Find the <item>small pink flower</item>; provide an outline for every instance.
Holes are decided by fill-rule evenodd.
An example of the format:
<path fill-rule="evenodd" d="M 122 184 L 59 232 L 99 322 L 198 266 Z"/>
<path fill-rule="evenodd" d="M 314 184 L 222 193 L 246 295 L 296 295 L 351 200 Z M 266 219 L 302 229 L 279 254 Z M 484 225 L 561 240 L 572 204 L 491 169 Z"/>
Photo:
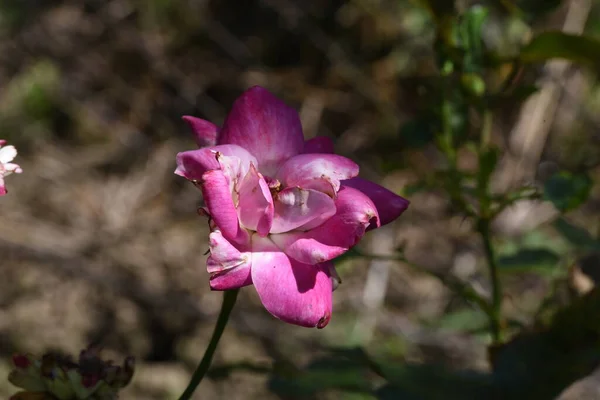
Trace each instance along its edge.
<path fill-rule="evenodd" d="M 358 243 L 366 231 L 391 222 L 408 207 L 407 200 L 374 183 L 358 178 L 359 166 L 350 159 L 333 154 L 333 144 L 329 138 L 317 137 L 305 142 L 298 114 L 262 87 L 252 87 L 236 100 L 222 127 L 194 117 L 184 117 L 191 127 L 201 149 L 178 153 L 176 173 L 196 183 L 202 191 L 206 205 L 203 213 L 211 218 L 210 253 L 207 263 L 211 289 L 227 290 L 253 284 L 265 308 L 277 318 L 297 325 L 323 328 L 331 318 L 333 285 L 338 278 L 331 261 Z"/>
<path fill-rule="evenodd" d="M 4 177 L 9 175 L 14 172 L 15 173 L 21 173 L 22 169 L 18 165 L 10 162 L 17 156 L 17 151 L 14 146 L 6 146 L 6 140 L 0 140 L 0 196 L 6 195 L 7 191 L 4 182 Z"/>

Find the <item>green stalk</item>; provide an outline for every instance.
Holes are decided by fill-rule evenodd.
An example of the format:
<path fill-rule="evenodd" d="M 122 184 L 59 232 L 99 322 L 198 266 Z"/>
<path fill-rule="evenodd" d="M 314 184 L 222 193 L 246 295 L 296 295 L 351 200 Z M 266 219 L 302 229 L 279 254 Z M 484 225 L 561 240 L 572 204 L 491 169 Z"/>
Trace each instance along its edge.
<path fill-rule="evenodd" d="M 186 400 L 190 399 L 196 389 L 201 382 L 209 368 L 220 339 L 228 322 L 230 314 L 236 302 L 239 289 L 229 290 L 224 292 L 223 300 L 220 312 L 211 339 L 202 359 L 198 366 L 194 372 L 190 381 L 184 392 L 179 398 L 179 400 Z"/>

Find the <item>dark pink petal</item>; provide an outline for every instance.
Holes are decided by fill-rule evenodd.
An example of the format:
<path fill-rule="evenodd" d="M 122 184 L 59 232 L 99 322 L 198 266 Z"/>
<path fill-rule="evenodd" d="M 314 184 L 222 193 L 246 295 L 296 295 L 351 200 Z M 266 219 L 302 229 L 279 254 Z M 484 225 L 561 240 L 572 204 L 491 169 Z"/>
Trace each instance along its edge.
<path fill-rule="evenodd" d="M 245 244 L 249 239 L 248 232 L 239 226 L 237 211 L 233 202 L 228 179 L 221 170 L 213 170 L 205 172 L 202 176 L 201 188 L 208 211 L 213 221 L 226 239 L 231 242 L 237 244 Z"/>
<path fill-rule="evenodd" d="M 275 215 L 270 233 L 276 234 L 290 231 L 300 227 L 306 230 L 319 225 L 335 214 L 336 208 L 333 199 L 324 193 L 318 191 L 301 189 L 296 187 L 290 187 L 278 193 L 274 199 L 275 211 Z"/>
<path fill-rule="evenodd" d="M 7 193 L 7 192 L 4 181 L 1 175 L 0 176 L 0 196 L 6 195 Z"/>
<path fill-rule="evenodd" d="M 210 255 L 209 259 L 207 261 L 207 272 L 212 273 L 219 272 L 237 267 L 246 264 L 250 265 L 251 261 L 251 253 L 247 252 L 242 252 L 224 238 L 222 234 L 219 230 L 215 230 L 209 235 Z"/>
<path fill-rule="evenodd" d="M 196 142 L 199 147 L 212 146 L 216 145 L 219 129 L 216 125 L 208 121 L 198 118 L 191 116 L 183 116 L 182 119 L 187 122 L 191 129 L 194 135 Z"/>
<path fill-rule="evenodd" d="M 303 153 L 307 154 L 316 153 L 321 153 L 334 154 L 334 145 L 332 140 L 328 137 L 323 136 L 319 136 L 308 140 L 304 144 L 304 148 Z"/>
<path fill-rule="evenodd" d="M 267 238 L 260 238 L 253 240 L 252 247 L 253 254 L 251 271 L 252 279 L 262 303 L 269 312 L 276 317 L 286 322 L 302 326 L 322 328 L 326 326 L 331 318 L 332 306 L 332 286 L 327 265 L 311 265 L 303 264 L 289 258 L 283 253 Z"/>
<path fill-rule="evenodd" d="M 407 208 L 410 202 L 406 199 L 375 183 L 358 177 L 356 177 L 342 182 L 342 186 L 348 186 L 359 190 L 370 198 L 375 205 L 377 209 L 381 226 L 387 224 L 393 221 L 401 215 Z M 374 226 L 370 226 L 368 230 L 376 228 Z"/>
<path fill-rule="evenodd" d="M 373 224 L 379 227 L 377 210 L 371 200 L 358 190 L 348 187 L 342 187 L 335 202 L 337 210 L 336 214 L 321 225 L 307 232 L 293 232 L 276 235 L 272 235 L 272 240 L 289 256 L 303 263 L 314 264 L 325 262 L 339 256 L 358 243 L 364 234 L 368 225 Z"/>
<path fill-rule="evenodd" d="M 272 176 L 284 161 L 300 153 L 304 147 L 303 135 L 300 120 L 297 112 L 285 104 L 264 88 L 255 86 L 242 94 L 234 103 L 232 108 L 225 121 L 218 140 L 218 144 L 233 144 L 238 145 L 246 149 L 258 159 L 259 170 L 265 175 Z"/>
<path fill-rule="evenodd" d="M 249 264 L 241 264 L 243 265 L 219 272 L 212 273 L 210 279 L 210 289 L 219 291 L 235 289 L 252 284 L 251 268 Z"/>
<path fill-rule="evenodd" d="M 256 231 L 263 237 L 268 235 L 270 231 L 274 216 L 274 209 L 273 200 L 268 186 L 265 180 L 252 163 L 249 171 L 242 180 L 239 186 L 239 196 L 238 213 L 241 224 L 248 229 Z"/>
<path fill-rule="evenodd" d="M 276 178 L 282 182 L 285 187 L 300 187 L 304 189 L 311 189 L 318 190 L 333 196 L 339 189 L 341 180 L 349 179 L 358 175 L 359 169 L 358 165 L 351 160 L 342 156 L 331 154 L 302 154 L 292 158 L 285 163 L 278 172 Z"/>
<path fill-rule="evenodd" d="M 233 145 L 219 145 L 221 146 L 208 147 L 200 149 L 178 153 L 177 158 L 177 168 L 175 173 L 188 179 L 194 181 L 200 181 L 204 173 L 211 170 L 220 169 L 221 165 L 218 160 L 219 155 L 235 157 L 239 159 L 242 177 L 247 172 L 251 163 L 257 163 L 256 159 L 242 147 Z"/>

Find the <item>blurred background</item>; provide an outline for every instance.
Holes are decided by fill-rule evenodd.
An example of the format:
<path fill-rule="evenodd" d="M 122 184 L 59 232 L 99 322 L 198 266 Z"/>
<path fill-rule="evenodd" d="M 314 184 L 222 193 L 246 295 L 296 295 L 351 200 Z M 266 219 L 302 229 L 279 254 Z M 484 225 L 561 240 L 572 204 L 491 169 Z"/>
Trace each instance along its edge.
<path fill-rule="evenodd" d="M 174 174 L 176 153 L 196 146 L 181 115 L 194 115 L 221 124 L 234 99 L 250 86 L 263 85 L 300 112 L 306 138 L 318 135 L 333 137 L 337 152 L 358 161 L 363 175 L 412 200 L 410 208 L 397 222 L 366 236 L 360 250 L 375 254 L 391 254 L 400 248 L 411 264 L 347 256 L 337 263 L 343 283 L 334 295 L 334 316 L 325 330 L 303 329 L 277 321 L 265 311 L 252 287 L 244 288 L 216 356 L 213 373 L 199 388 L 196 399 L 261 399 L 296 398 L 275 376 L 290 376 L 333 346 L 357 346 L 398 361 L 488 372 L 485 316 L 442 283 L 441 275 L 467 282 L 480 294 L 490 295 L 481 244 L 470 223 L 452 208 L 443 190 L 412 191 L 424 179 L 435 188 L 435 171 L 445 163 L 435 146 L 429 106 L 438 91 L 434 24 L 425 2 L 402 0 L 214 0 L 0 0 L 0 137 L 17 147 L 24 174 L 7 178 L 9 194 L 0 200 L 0 376 L 8 375 L 10 354 L 17 351 L 39 353 L 51 349 L 75 354 L 90 342 L 102 342 L 108 355 L 119 361 L 129 353 L 139 360 L 134 381 L 123 394 L 124 399 L 174 399 L 181 394 L 208 341 L 220 307 L 222 294 L 209 291 L 205 262 L 208 232 L 206 221 L 195 214 L 202 197 L 194 186 Z M 520 100 L 508 96 L 496 107 L 491 139 L 504 153 L 491 185 L 503 189 L 516 181 L 535 185 L 557 170 L 600 172 L 600 91 L 596 70 L 581 68 L 562 61 L 523 67 L 515 79 L 541 88 L 527 112 Z M 595 0 L 482 1 L 491 11 L 483 33 L 485 45 L 501 58 L 513 56 L 535 32 L 554 29 L 600 37 L 600 3 Z M 597 266 L 594 252 L 581 263 L 571 263 L 551 272 L 506 274 L 504 308 L 512 323 L 521 327 L 534 326 L 541 306 L 555 305 L 594 286 L 593 267 Z M 539 201 L 522 203 L 496 218 L 494 232 L 499 254 L 509 254 L 525 244 L 562 251 L 572 246 L 550 223 L 557 217 L 553 206 Z M 596 186 L 589 201 L 569 216 L 570 220 L 594 233 L 600 229 Z M 309 398 L 368 398 L 334 389 L 307 394 Z M 457 113 L 455 124 L 465 129 L 480 124 L 477 114 Z M 458 147 L 459 165 L 466 170 L 477 167 L 474 154 Z M 498 86 L 512 71 L 498 67 L 486 78 L 489 86 Z M 0 378 L 0 397 L 7 398 L 15 389 Z M 464 9 L 476 2 L 458 0 L 455 7 Z"/>

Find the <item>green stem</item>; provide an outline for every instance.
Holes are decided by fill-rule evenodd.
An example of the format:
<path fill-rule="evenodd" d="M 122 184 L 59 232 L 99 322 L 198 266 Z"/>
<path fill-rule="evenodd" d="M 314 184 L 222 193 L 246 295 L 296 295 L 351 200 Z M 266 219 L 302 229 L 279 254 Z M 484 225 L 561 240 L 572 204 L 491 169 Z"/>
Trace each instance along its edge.
<path fill-rule="evenodd" d="M 200 363 L 194 372 L 188 385 L 184 392 L 179 398 L 179 400 L 185 400 L 190 399 L 198 385 L 199 385 L 209 368 L 220 339 L 228 322 L 230 314 L 236 302 L 239 289 L 229 290 L 224 292 L 223 301 L 219 315 L 209 344 Z"/>
<path fill-rule="evenodd" d="M 478 229 L 483 241 L 485 256 L 490 272 L 490 277 L 492 288 L 492 300 L 490 318 L 490 331 L 492 338 L 494 344 L 499 344 L 502 340 L 501 308 L 502 304 L 502 289 L 500 280 L 498 267 L 495 256 L 494 250 L 491 242 L 490 221 L 486 219 L 480 219 L 478 222 Z"/>
<path fill-rule="evenodd" d="M 492 129 L 493 125 L 493 114 L 487 107 L 482 113 L 482 119 L 481 140 L 480 144 L 481 146 L 481 150 L 486 150 L 489 146 L 491 142 Z"/>

